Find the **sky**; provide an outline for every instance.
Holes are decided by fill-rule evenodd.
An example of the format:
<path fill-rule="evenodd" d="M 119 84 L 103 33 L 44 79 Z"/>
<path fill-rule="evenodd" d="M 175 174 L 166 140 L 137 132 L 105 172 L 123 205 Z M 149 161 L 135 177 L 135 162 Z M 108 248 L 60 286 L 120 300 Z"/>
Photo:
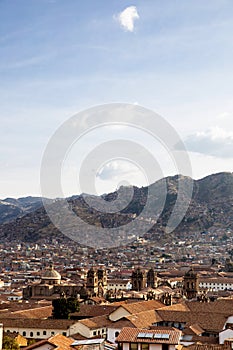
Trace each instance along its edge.
<path fill-rule="evenodd" d="M 113 103 L 127 103 L 143 106 L 159 114 L 174 128 L 187 148 L 192 168 L 192 177 L 196 179 L 221 171 L 233 171 L 233 35 L 233 0 L 148 0 L 144 1 L 106 0 L 10 0 L 0 0 L 0 137 L 1 143 L 0 166 L 0 198 L 40 195 L 40 171 L 42 159 L 48 143 L 58 128 L 75 114 L 94 106 Z M 175 174 L 177 170 L 158 142 L 154 144 L 143 134 L 130 130 L 121 132 L 119 127 L 118 132 L 101 129 L 99 134 L 94 132 L 76 144 L 67 156 L 62 167 L 64 194 L 69 196 L 83 190 L 76 185 L 80 164 L 89 151 L 106 140 L 121 137 L 138 141 L 152 152 L 161 169 L 160 175 L 166 176 Z M 147 180 L 137 165 L 123 159 L 112 159 L 101 166 L 95 176 L 97 194 L 107 192 L 124 182 L 144 186 Z"/>

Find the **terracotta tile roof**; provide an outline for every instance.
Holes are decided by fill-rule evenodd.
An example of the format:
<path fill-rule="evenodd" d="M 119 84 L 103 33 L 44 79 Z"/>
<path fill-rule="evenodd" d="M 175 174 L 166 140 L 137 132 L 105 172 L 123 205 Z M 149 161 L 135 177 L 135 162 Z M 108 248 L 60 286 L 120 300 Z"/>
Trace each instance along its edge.
<path fill-rule="evenodd" d="M 117 329 L 121 329 L 125 327 L 130 327 L 134 328 L 135 327 L 134 323 L 130 321 L 130 320 L 126 318 L 122 318 L 117 321 L 113 322 L 112 323 L 109 328 Z"/>
<path fill-rule="evenodd" d="M 165 310 L 160 309 L 156 311 L 163 321 L 168 322 L 178 322 L 185 323 L 187 327 L 193 325 L 193 324 L 197 324 L 206 331 L 209 331 L 218 332 L 222 330 L 227 319 L 226 315 L 220 314 L 216 314 L 216 312 L 186 312 L 180 312 Z"/>
<path fill-rule="evenodd" d="M 158 315 L 154 310 L 147 310 L 149 311 L 144 311 L 128 316 L 124 317 L 127 319 L 136 327 L 139 328 L 146 328 L 150 327 L 154 323 L 161 321 L 161 319 Z"/>
<path fill-rule="evenodd" d="M 24 350 L 30 350 L 35 349 L 43 345 L 48 344 L 49 344 L 48 340 L 46 338 L 45 340 L 41 340 L 31 345 L 24 348 Z M 56 347 L 55 345 L 54 348 Z"/>
<path fill-rule="evenodd" d="M 156 312 L 161 319 L 162 320 L 168 322 L 180 322 L 185 323 L 191 321 L 191 313 L 187 311 L 176 311 L 165 309 L 167 310 L 160 309 L 158 310 L 156 310 Z"/>
<path fill-rule="evenodd" d="M 184 302 L 180 303 L 167 306 L 163 306 L 162 308 L 163 310 L 176 311 L 190 311 L 190 309 L 186 303 Z"/>
<path fill-rule="evenodd" d="M 13 319 L 20 318 L 24 318 L 22 319 L 28 318 L 41 319 L 50 317 L 52 314 L 52 306 L 42 306 L 44 307 L 40 307 L 24 310 L 19 310 L 11 312 L 2 313 L 1 316 L 1 318 L 15 318 Z"/>
<path fill-rule="evenodd" d="M 99 328 L 106 327 L 112 324 L 112 321 L 109 320 L 107 315 L 103 315 L 101 316 L 93 317 L 89 319 L 90 318 L 84 319 L 79 321 L 80 323 L 86 326 L 90 329 L 95 329 Z"/>
<path fill-rule="evenodd" d="M 3 319 L 2 322 L 5 328 L 7 327 L 14 328 L 33 328 L 40 329 L 38 328 L 51 329 L 59 329 L 64 330 L 62 329 L 67 329 L 73 324 L 77 322 L 78 321 L 68 320 L 48 319 L 13 319 L 7 318 L 9 319 Z"/>
<path fill-rule="evenodd" d="M 160 308 L 164 306 L 164 304 L 157 300 L 148 300 L 150 301 L 145 301 L 128 304 L 123 304 L 122 307 L 130 313 L 133 314 L 138 313 L 144 311 L 150 310 L 154 310 Z"/>
<path fill-rule="evenodd" d="M 185 323 L 187 327 L 191 326 L 195 324 L 202 328 L 203 330 L 207 331 L 218 332 L 222 330 L 228 316 L 233 315 L 233 300 L 229 299 L 220 299 L 212 303 L 189 302 L 182 303 L 174 306 L 173 305 L 169 306 L 156 310 L 156 312 L 164 322 L 180 322 Z"/>
<path fill-rule="evenodd" d="M 60 334 L 56 334 L 55 336 L 49 338 L 48 341 L 49 343 L 57 346 L 56 350 L 69 350 L 74 349 L 71 346 L 71 345 L 74 341 L 74 339 L 66 337 L 66 336 Z"/>
<path fill-rule="evenodd" d="M 74 339 L 70 338 L 67 337 L 60 334 L 56 334 L 55 336 L 51 337 L 48 339 L 39 341 L 23 349 L 27 350 L 31 350 L 36 349 L 43 345 L 48 344 L 52 345 L 56 350 L 69 350 L 73 349 L 71 346 L 71 345 L 74 341 Z"/>
<path fill-rule="evenodd" d="M 71 317 L 84 318 L 92 317 L 109 314 L 115 310 L 116 308 L 117 310 L 117 306 L 109 305 L 89 305 L 81 304 L 80 307 L 80 311 L 71 314 Z"/>
<path fill-rule="evenodd" d="M 187 305 L 190 310 L 196 312 L 214 312 L 219 314 L 223 314 L 227 316 L 229 316 L 233 314 L 233 299 L 219 299 L 214 302 L 207 303 L 193 302 L 187 302 Z"/>
<path fill-rule="evenodd" d="M 205 332 L 204 331 L 200 326 L 201 325 L 195 324 L 193 325 L 188 326 L 190 327 L 185 327 L 182 331 L 184 335 L 200 335 Z"/>
<path fill-rule="evenodd" d="M 126 343 L 130 342 L 139 343 L 151 343 L 158 344 L 162 343 L 171 344 L 178 344 L 181 336 L 181 331 L 173 329 L 161 329 L 161 328 L 149 330 L 134 328 L 129 328 L 127 327 L 122 329 L 116 341 L 121 343 L 126 342 Z M 163 339 L 151 338 L 153 339 L 145 338 L 138 338 L 139 333 L 148 333 L 156 335 L 157 334 L 167 334 L 169 335 L 169 339 Z"/>

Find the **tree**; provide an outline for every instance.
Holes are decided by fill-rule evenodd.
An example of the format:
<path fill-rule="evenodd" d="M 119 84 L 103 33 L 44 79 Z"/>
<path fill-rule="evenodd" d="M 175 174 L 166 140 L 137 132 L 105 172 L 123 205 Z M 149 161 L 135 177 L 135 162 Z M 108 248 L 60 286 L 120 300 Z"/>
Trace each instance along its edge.
<path fill-rule="evenodd" d="M 11 336 L 5 336 L 3 337 L 3 341 L 2 348 L 5 350 L 19 350 L 20 348 L 18 344 L 15 339 L 10 337 Z"/>
<path fill-rule="evenodd" d="M 78 311 L 79 311 L 79 303 L 77 299 L 73 297 L 67 297 L 63 296 L 58 299 L 56 299 L 52 301 L 53 311 L 53 317 L 57 319 L 69 319 L 70 317 L 70 313 L 72 313 Z"/>

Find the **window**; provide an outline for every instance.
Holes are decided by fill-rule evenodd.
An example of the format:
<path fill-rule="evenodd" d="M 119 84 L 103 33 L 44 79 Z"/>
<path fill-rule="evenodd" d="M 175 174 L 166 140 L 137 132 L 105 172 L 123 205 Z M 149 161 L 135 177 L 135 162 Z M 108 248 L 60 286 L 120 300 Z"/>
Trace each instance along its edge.
<path fill-rule="evenodd" d="M 162 350 L 168 350 L 169 348 L 168 344 L 162 344 Z"/>
<path fill-rule="evenodd" d="M 61 333 L 65 336 L 67 335 L 66 332 Z"/>
<path fill-rule="evenodd" d="M 30 337 L 33 337 L 33 332 L 30 332 Z"/>
<path fill-rule="evenodd" d="M 102 329 L 102 333 L 104 333 L 104 329 Z"/>
<path fill-rule="evenodd" d="M 26 331 L 23 331 L 22 334 L 24 336 L 26 336 Z"/>
<path fill-rule="evenodd" d="M 137 343 L 130 343 L 130 350 L 137 350 Z"/>
<path fill-rule="evenodd" d="M 51 335 L 54 335 L 56 333 L 53 331 L 51 331 Z"/>
<path fill-rule="evenodd" d="M 95 336 L 97 334 L 96 331 L 93 331 L 93 335 Z"/>
<path fill-rule="evenodd" d="M 47 333 L 45 329 L 43 332 L 43 335 L 46 335 Z"/>
<path fill-rule="evenodd" d="M 117 330 L 115 333 L 115 338 L 118 337 L 119 333 Z"/>
<path fill-rule="evenodd" d="M 141 346 L 141 350 L 149 350 L 149 344 L 147 343 L 142 343 Z"/>
<path fill-rule="evenodd" d="M 41 335 L 40 334 L 39 330 L 38 332 L 37 330 L 37 336 Z"/>

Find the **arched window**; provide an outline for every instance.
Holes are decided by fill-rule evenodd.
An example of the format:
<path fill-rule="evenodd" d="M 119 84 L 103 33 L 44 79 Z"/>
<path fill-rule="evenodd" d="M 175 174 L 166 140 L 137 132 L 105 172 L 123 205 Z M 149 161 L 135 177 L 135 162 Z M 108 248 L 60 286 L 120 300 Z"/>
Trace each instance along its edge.
<path fill-rule="evenodd" d="M 30 337 L 33 337 L 33 332 L 30 332 Z"/>
<path fill-rule="evenodd" d="M 115 333 L 115 338 L 117 338 L 119 334 L 119 332 L 117 330 Z"/>

